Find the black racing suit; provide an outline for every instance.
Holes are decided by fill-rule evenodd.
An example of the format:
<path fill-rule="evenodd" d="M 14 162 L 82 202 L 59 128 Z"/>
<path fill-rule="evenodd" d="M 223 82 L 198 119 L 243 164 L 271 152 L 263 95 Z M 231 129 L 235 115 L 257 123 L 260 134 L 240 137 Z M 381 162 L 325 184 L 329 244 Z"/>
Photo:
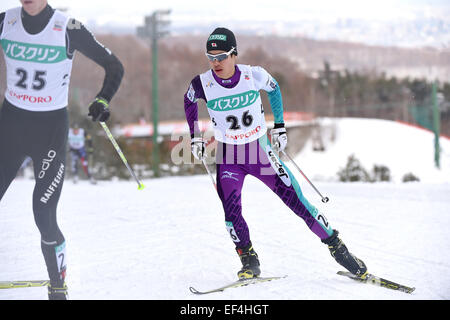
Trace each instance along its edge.
<path fill-rule="evenodd" d="M 65 239 L 57 224 L 56 212 L 65 174 L 66 147 L 68 134 L 68 116 L 67 107 L 51 111 L 37 112 L 29 111 L 13 105 L 5 99 L 0 112 L 0 200 L 1 200 L 27 155 L 33 160 L 35 179 L 36 183 L 33 193 L 33 211 L 36 224 L 41 234 L 41 246 L 52 286 L 59 287 L 64 283 L 66 265 L 64 256 Z M 117 91 L 123 76 L 123 68 L 121 63 L 110 51 L 103 47 L 85 27 L 77 21 L 71 20 L 66 31 L 66 48 L 68 57 L 72 59 L 76 49 L 103 67 L 105 71 L 105 78 L 102 89 L 97 96 L 105 99 L 109 102 Z M 21 17 L 24 28 L 29 34 L 36 34 L 42 31 L 47 25 L 55 11 L 48 5 L 43 11 L 36 16 L 30 16 L 22 9 Z M 2 32 L 5 13 L 0 13 L 0 36 Z M 79 28 L 68 28 L 76 24 Z"/>

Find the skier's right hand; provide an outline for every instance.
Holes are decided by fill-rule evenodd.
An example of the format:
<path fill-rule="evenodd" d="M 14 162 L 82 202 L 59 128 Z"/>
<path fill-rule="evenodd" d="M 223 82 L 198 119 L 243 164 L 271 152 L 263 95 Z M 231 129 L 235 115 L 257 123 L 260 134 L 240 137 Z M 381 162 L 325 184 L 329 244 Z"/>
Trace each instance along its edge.
<path fill-rule="evenodd" d="M 191 151 L 195 158 L 198 160 L 202 161 L 205 157 L 205 142 L 202 137 L 195 137 L 191 139 Z"/>
<path fill-rule="evenodd" d="M 272 145 L 274 149 L 278 152 L 284 151 L 286 147 L 287 143 L 287 134 L 283 124 L 283 127 L 275 128 L 271 130 Z"/>

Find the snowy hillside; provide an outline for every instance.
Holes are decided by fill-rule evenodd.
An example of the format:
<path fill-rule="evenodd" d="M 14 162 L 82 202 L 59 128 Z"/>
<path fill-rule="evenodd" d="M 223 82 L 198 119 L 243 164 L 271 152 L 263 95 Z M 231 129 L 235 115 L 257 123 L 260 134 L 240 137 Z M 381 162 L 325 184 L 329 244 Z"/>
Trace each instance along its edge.
<path fill-rule="evenodd" d="M 323 140 L 325 147 L 325 152 L 313 152 L 313 142 L 310 140 L 295 160 L 302 170 L 316 180 L 330 181 L 337 180 L 337 172 L 346 165 L 348 157 L 353 154 L 369 172 L 375 165 L 384 165 L 390 169 L 392 181 L 398 183 L 402 181 L 402 177 L 407 173 L 412 173 L 422 181 L 435 183 L 450 182 L 450 138 L 440 137 L 441 151 L 440 170 L 435 168 L 434 157 L 434 134 L 428 131 L 392 121 L 369 119 L 345 118 L 339 120 L 323 119 L 320 124 L 324 128 Z M 335 137 L 334 143 L 331 139 L 333 127 L 334 127 Z"/>
<path fill-rule="evenodd" d="M 239 288 L 204 296 L 190 294 L 189 285 L 201 290 L 213 288 L 235 280 L 240 263 L 225 227 L 222 207 L 208 176 L 176 177 L 144 181 L 146 188 L 139 192 L 135 182 L 100 182 L 93 186 L 84 181 L 75 184 L 66 180 L 58 209 L 59 224 L 67 240 L 68 270 L 67 280 L 71 299 L 106 300 L 114 299 L 189 300 L 338 300 L 393 300 L 450 299 L 450 235 L 447 228 L 450 223 L 450 181 L 437 181 L 427 159 L 429 144 L 424 131 L 402 126 L 395 136 L 407 135 L 416 154 L 406 147 L 399 152 L 392 144 L 398 145 L 395 137 L 387 135 L 390 125 L 382 123 L 382 129 L 372 121 L 344 120 L 338 126 L 336 142 L 322 157 L 307 150 L 296 158 L 300 166 L 322 192 L 331 198 L 329 203 L 321 204 L 318 197 L 301 176 L 297 176 L 306 197 L 326 215 L 332 227 L 338 229 L 344 241 L 352 252 L 365 261 L 370 272 L 417 289 L 412 295 L 351 281 L 335 274 L 341 268 L 331 257 L 328 250 L 297 216 L 291 213 L 273 193 L 253 177 L 248 177 L 243 188 L 243 211 L 250 228 L 253 244 L 260 257 L 263 276 L 288 275 L 286 279 Z M 0 280 L 46 279 L 47 275 L 40 249 L 40 237 L 34 222 L 31 208 L 32 180 L 16 179 L 0 203 Z M 384 163 L 392 169 L 396 176 L 402 174 L 400 163 L 404 156 L 409 160 L 407 168 L 423 178 L 421 183 L 343 183 L 313 179 L 319 174 L 331 176 L 338 167 L 344 165 L 348 152 L 354 150 L 365 166 L 371 161 Z M 46 290 L 42 288 L 0 290 L 0 300 L 33 299 L 46 299 Z M 442 174 L 448 174 L 448 144 L 443 144 L 444 152 Z M 374 130 L 383 134 L 376 143 L 372 140 Z M 343 140 L 352 137 L 351 148 L 346 146 Z M 351 128 L 359 129 L 352 133 Z"/>

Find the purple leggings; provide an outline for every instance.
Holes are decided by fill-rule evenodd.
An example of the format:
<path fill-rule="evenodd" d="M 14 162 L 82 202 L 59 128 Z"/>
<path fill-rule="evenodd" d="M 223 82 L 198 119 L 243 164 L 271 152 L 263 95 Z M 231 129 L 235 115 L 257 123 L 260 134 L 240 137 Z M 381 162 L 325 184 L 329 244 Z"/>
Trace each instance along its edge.
<path fill-rule="evenodd" d="M 243 183 L 246 175 L 249 174 L 259 179 L 281 198 L 284 203 L 298 216 L 302 218 L 310 229 L 321 239 L 327 238 L 334 232 L 323 214 L 319 213 L 317 209 L 309 203 L 303 195 L 297 180 L 272 149 L 266 134 L 257 140 L 244 145 L 218 144 L 216 157 L 217 165 L 217 175 L 216 179 L 219 196 L 222 202 L 225 213 L 225 220 L 227 229 L 237 248 L 242 248 L 248 245 L 250 241 L 249 229 L 242 215 L 241 194 Z M 262 206 L 265 198 L 262 196 Z"/>

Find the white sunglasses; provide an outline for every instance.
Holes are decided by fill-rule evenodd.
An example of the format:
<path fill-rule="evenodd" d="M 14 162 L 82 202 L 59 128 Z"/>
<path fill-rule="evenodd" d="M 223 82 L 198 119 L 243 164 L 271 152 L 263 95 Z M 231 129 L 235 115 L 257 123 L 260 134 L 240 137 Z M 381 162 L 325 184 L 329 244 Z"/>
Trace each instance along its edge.
<path fill-rule="evenodd" d="M 206 52 L 205 54 L 210 61 L 212 62 L 215 60 L 217 60 L 219 62 L 220 62 L 228 58 L 228 56 L 232 54 L 235 50 L 235 47 L 231 47 L 233 48 L 229 51 L 225 53 L 222 53 L 214 55 L 210 54 Z"/>

